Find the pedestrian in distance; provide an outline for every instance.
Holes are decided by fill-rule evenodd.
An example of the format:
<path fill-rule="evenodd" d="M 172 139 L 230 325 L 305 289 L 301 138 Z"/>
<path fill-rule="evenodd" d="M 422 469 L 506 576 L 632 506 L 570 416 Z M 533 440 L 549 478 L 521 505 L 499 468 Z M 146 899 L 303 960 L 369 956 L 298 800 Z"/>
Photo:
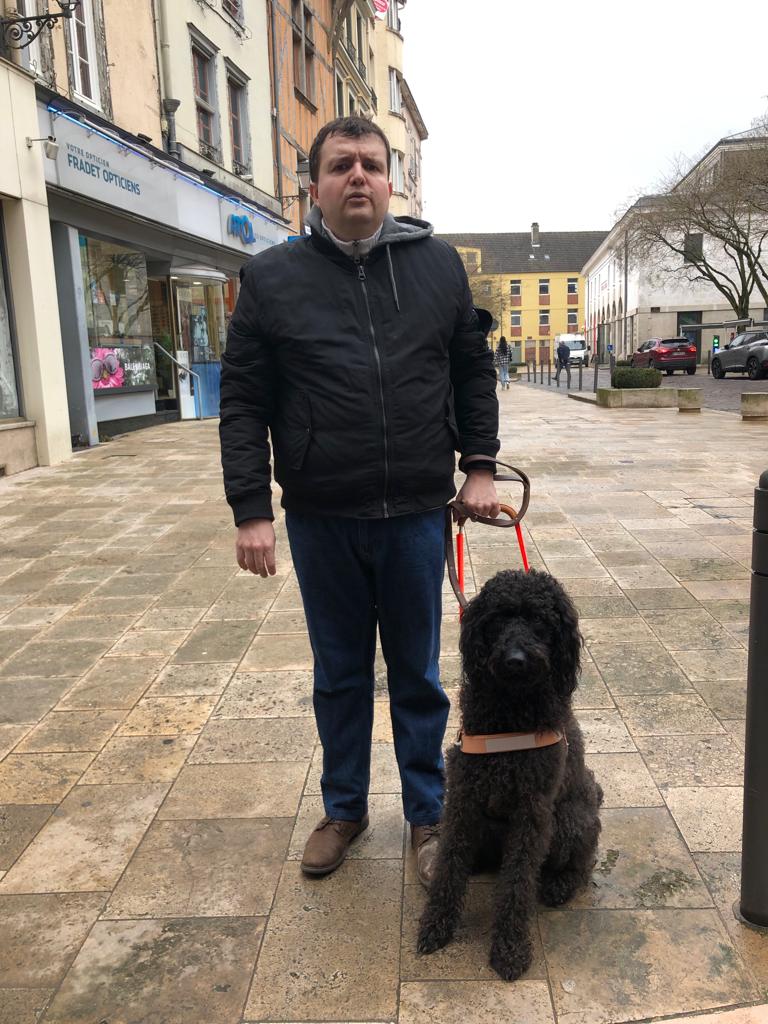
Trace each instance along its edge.
<path fill-rule="evenodd" d="M 571 384 L 571 371 L 570 367 L 571 351 L 567 344 L 562 340 L 558 346 L 556 352 L 556 361 L 557 365 L 555 377 L 556 384 L 559 386 L 559 381 L 561 370 L 565 368 L 567 376 L 567 387 L 570 388 Z"/>
<path fill-rule="evenodd" d="M 476 514 L 495 517 L 499 510 L 492 465 L 498 450 L 498 412 L 492 356 L 479 325 L 462 260 L 424 221 L 389 215 L 391 150 L 386 136 L 374 122 L 357 116 L 335 119 L 320 130 L 310 150 L 311 235 L 255 255 L 241 271 L 242 285 L 222 360 L 220 436 L 225 489 L 237 525 L 236 554 L 240 567 L 265 578 L 277 572 L 269 458 L 274 453 L 274 477 L 281 487 L 289 545 L 300 589 L 314 658 L 314 711 L 323 751 L 322 792 L 325 814 L 308 838 L 301 865 L 307 875 L 328 875 L 344 861 L 350 843 L 367 828 L 377 627 L 386 666 L 394 744 L 419 878 L 427 885 L 433 868 L 443 803 L 443 739 L 450 705 L 438 678 L 446 502 L 454 496 L 455 452 L 466 476 L 458 496 Z"/>
<path fill-rule="evenodd" d="M 494 360 L 496 366 L 499 372 L 499 380 L 502 390 L 508 389 L 510 385 L 509 376 L 509 371 L 510 351 L 505 336 L 502 335 L 495 353 Z"/>

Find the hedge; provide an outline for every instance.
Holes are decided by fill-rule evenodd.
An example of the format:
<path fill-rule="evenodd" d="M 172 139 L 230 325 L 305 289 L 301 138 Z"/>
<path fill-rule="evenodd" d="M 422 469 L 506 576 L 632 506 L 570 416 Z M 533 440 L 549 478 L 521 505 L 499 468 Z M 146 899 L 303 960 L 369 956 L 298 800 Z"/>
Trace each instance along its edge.
<path fill-rule="evenodd" d="M 611 383 L 612 387 L 619 389 L 638 388 L 656 388 L 661 385 L 662 377 L 661 371 L 657 369 L 623 368 L 616 368 L 612 374 Z"/>

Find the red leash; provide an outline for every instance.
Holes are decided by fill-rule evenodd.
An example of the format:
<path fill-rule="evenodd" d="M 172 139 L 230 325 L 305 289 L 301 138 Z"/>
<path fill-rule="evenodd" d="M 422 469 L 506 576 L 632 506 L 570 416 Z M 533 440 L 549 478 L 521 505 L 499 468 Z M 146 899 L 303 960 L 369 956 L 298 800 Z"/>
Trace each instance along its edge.
<path fill-rule="evenodd" d="M 464 592 L 465 575 L 464 568 L 465 537 L 464 533 L 465 521 L 463 518 L 459 523 L 456 538 L 456 573 L 460 592 Z M 524 541 L 522 529 L 519 522 L 515 522 L 514 525 L 524 570 L 529 573 L 530 568 Z M 514 510 L 509 506 L 501 506 L 502 511 L 509 511 L 514 518 Z M 463 617 L 464 606 L 460 604 L 459 611 L 459 619 Z"/>

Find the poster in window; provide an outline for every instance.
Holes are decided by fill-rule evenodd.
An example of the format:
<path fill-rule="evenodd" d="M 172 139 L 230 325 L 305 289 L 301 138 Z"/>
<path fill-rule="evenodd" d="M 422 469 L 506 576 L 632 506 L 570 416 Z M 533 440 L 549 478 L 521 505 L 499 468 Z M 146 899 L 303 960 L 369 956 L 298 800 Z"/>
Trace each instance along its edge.
<path fill-rule="evenodd" d="M 156 374 L 153 349 L 151 345 L 134 345 L 117 347 L 95 347 L 90 349 L 92 387 L 96 390 L 108 389 L 115 390 L 152 387 L 156 386 Z"/>

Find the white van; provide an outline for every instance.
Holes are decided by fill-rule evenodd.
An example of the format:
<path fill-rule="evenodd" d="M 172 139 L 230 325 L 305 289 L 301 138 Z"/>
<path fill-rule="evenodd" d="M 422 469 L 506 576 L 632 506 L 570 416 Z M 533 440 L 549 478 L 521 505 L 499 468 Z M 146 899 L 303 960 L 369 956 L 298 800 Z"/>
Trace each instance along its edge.
<path fill-rule="evenodd" d="M 588 355 L 585 337 L 580 334 L 563 333 L 555 336 L 555 358 L 558 345 L 564 342 L 569 348 L 571 352 L 570 359 L 571 365 L 576 366 L 580 364 L 586 367 L 588 364 Z"/>

